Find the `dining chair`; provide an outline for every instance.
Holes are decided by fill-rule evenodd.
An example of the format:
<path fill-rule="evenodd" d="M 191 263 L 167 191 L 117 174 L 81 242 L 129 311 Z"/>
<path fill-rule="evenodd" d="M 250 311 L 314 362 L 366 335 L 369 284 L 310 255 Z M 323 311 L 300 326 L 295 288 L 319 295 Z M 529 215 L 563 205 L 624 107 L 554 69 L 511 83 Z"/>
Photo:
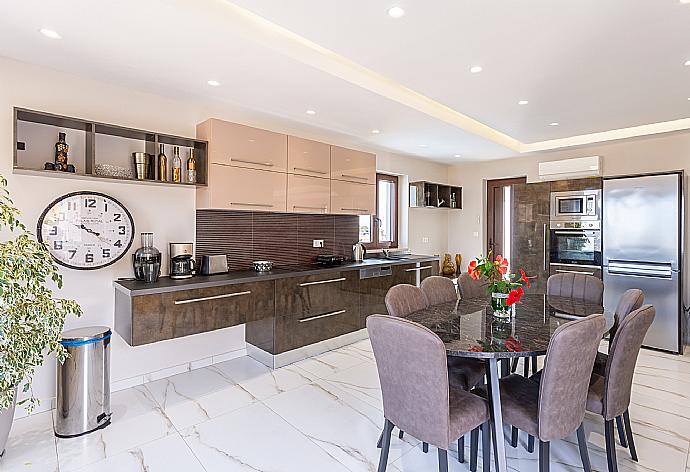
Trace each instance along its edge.
<path fill-rule="evenodd" d="M 383 399 L 384 419 L 384 431 L 378 472 L 385 472 L 387 464 L 392 430 L 394 425 L 421 440 L 438 448 L 439 472 L 448 472 L 448 460 L 447 451 L 451 443 L 480 427 L 483 438 L 483 462 L 484 472 L 490 472 L 490 439 L 488 403 L 483 398 L 449 384 L 445 344 L 435 333 L 423 326 L 408 320 L 384 315 L 372 315 L 367 318 L 367 327 L 378 371 Z"/>
<path fill-rule="evenodd" d="M 451 279 L 441 276 L 430 276 L 422 280 L 420 287 L 424 293 L 430 305 L 434 305 L 449 302 L 455 302 L 458 298 L 458 293 L 456 285 Z"/>
<path fill-rule="evenodd" d="M 489 298 L 487 291 L 488 283 L 483 279 L 474 280 L 468 273 L 464 272 L 458 277 L 458 285 L 461 298 L 465 299 L 470 298 Z"/>
<path fill-rule="evenodd" d="M 604 286 L 602 281 L 598 278 L 587 274 L 575 273 L 563 273 L 550 276 L 547 280 L 547 296 L 559 296 L 599 304 L 603 304 L 603 296 Z"/>
<path fill-rule="evenodd" d="M 629 411 L 633 377 L 636 363 L 644 338 L 655 317 L 656 311 L 652 305 L 645 305 L 633 311 L 621 321 L 615 336 L 612 341 L 604 376 L 592 373 L 586 407 L 588 411 L 603 416 L 605 423 L 605 441 L 607 453 L 608 472 L 618 472 L 614 434 L 614 420 L 622 416 L 625 423 L 625 432 L 629 451 L 633 460 L 638 461 L 630 420 Z"/>
<path fill-rule="evenodd" d="M 391 316 L 402 317 L 406 316 L 414 312 L 428 307 L 429 303 L 423 291 L 415 285 L 407 284 L 399 284 L 390 288 L 386 294 L 384 300 L 388 312 Z"/>
<path fill-rule="evenodd" d="M 505 423 L 517 429 L 525 431 L 530 435 L 530 440 L 539 439 L 539 472 L 548 472 L 550 468 L 550 442 L 564 438 L 576 431 L 581 459 L 585 471 L 592 472 L 587 448 L 583 423 L 587 401 L 588 388 L 595 356 L 607 323 L 603 315 L 591 315 L 579 320 L 569 322 L 557 328 L 554 332 L 548 346 L 544 365 L 539 382 L 514 373 L 500 380 L 500 386 L 503 418 Z M 474 390 L 486 396 L 486 389 L 482 386 Z M 513 447 L 517 446 L 514 433 L 512 443 Z M 472 458 L 477 451 L 471 450 Z"/>

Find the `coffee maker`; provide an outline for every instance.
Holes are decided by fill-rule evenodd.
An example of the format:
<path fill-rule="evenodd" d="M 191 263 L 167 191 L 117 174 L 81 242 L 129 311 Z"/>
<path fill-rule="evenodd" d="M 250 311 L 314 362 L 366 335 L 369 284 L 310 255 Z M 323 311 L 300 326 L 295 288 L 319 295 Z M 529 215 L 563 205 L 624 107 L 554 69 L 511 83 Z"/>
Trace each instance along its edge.
<path fill-rule="evenodd" d="M 170 258 L 169 273 L 170 279 L 183 279 L 192 277 L 195 269 L 195 262 L 193 258 L 193 243 L 169 243 L 169 252 Z"/>

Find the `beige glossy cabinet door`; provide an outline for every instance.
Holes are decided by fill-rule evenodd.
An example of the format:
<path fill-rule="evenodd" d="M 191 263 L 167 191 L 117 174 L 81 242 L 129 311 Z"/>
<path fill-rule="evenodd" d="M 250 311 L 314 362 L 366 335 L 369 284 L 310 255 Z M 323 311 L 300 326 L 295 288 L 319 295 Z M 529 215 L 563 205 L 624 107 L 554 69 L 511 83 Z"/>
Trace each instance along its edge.
<path fill-rule="evenodd" d="M 241 167 L 278 172 L 287 172 L 287 135 L 215 119 L 211 119 L 197 126 L 197 135 L 209 141 L 209 149 L 210 163 L 223 164 Z"/>
<path fill-rule="evenodd" d="M 288 186 L 287 211 L 293 213 L 329 213 L 330 209 L 330 190 L 331 182 L 329 179 L 291 174 L 288 174 Z"/>
<path fill-rule="evenodd" d="M 365 184 L 376 184 L 376 156 L 373 154 L 354 150 L 336 146 L 331 146 L 331 178 L 337 180 L 341 180 Z"/>
<path fill-rule="evenodd" d="M 330 158 L 330 145 L 328 144 L 306 139 L 293 136 L 288 136 L 288 173 L 305 175 L 324 178 L 329 178 L 331 169 Z"/>
<path fill-rule="evenodd" d="M 338 214 L 347 214 L 370 215 L 376 213 L 376 185 L 371 185 L 345 181 L 331 180 L 331 213 Z"/>
<path fill-rule="evenodd" d="M 209 177 L 208 198 L 204 200 L 197 199 L 197 207 L 234 209 L 239 210 L 282 212 L 286 212 L 287 188 L 287 174 L 215 164 L 211 163 L 209 167 Z"/>

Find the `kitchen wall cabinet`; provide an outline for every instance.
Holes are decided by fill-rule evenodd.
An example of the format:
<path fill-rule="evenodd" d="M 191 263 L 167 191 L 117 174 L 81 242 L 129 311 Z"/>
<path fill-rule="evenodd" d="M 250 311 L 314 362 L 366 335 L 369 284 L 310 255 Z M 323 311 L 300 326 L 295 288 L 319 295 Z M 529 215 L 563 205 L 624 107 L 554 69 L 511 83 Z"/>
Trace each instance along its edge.
<path fill-rule="evenodd" d="M 341 147 L 335 146 L 331 146 L 331 178 L 335 180 L 354 182 L 362 184 L 376 184 L 376 156 L 373 154 Z"/>
<path fill-rule="evenodd" d="M 250 169 L 212 163 L 209 167 L 209 186 L 202 191 L 197 193 L 197 208 L 235 209 L 242 210 L 282 212 L 286 212 L 287 192 L 287 174 L 254 169 Z"/>
<path fill-rule="evenodd" d="M 283 134 L 216 119 L 210 119 L 197 126 L 197 136 L 203 136 L 209 143 L 210 163 L 225 164 L 240 167 L 287 173 L 287 146 L 288 139 L 287 135 Z"/>
<path fill-rule="evenodd" d="M 329 178 L 331 170 L 331 156 L 330 158 L 331 146 L 328 144 L 293 136 L 288 136 L 288 173 L 305 175 L 314 177 Z"/>
<path fill-rule="evenodd" d="M 293 213 L 329 213 L 331 207 L 330 202 L 331 183 L 330 179 L 293 174 L 288 174 L 287 181 L 287 211 Z"/>
<path fill-rule="evenodd" d="M 371 215 L 376 213 L 376 185 L 372 185 L 347 181 L 331 180 L 331 212 L 337 214 L 348 214 Z"/>

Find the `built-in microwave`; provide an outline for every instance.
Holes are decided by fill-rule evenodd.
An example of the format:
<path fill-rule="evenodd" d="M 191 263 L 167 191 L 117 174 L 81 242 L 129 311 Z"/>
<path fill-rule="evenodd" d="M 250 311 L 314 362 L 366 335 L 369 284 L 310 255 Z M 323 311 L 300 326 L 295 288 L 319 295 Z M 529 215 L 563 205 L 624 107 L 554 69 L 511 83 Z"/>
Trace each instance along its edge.
<path fill-rule="evenodd" d="M 559 192 L 552 192 L 550 209 L 551 217 L 551 222 L 593 221 L 599 221 L 601 216 L 601 189 L 597 190 L 590 190 Z"/>

